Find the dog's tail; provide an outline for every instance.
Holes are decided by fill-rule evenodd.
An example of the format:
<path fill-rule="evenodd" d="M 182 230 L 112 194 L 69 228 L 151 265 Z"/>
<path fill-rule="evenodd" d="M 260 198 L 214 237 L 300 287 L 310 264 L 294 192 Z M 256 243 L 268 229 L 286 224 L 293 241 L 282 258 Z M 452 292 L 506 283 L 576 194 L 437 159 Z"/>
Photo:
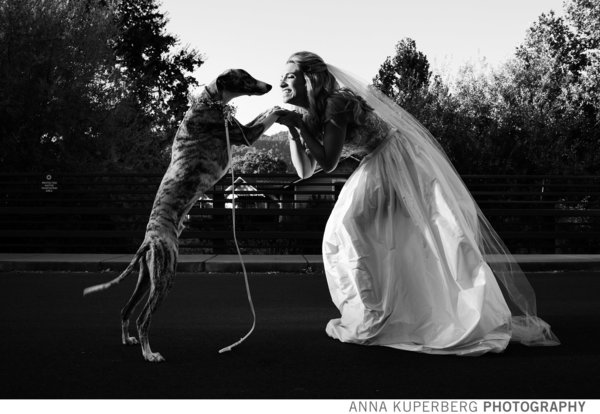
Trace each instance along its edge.
<path fill-rule="evenodd" d="M 84 289 L 83 294 L 84 296 L 89 294 L 108 289 L 115 285 L 119 283 L 129 275 L 140 260 L 145 254 L 149 248 L 149 243 L 144 243 L 138 250 L 134 256 L 132 260 L 125 270 L 116 278 L 106 283 L 93 286 Z"/>

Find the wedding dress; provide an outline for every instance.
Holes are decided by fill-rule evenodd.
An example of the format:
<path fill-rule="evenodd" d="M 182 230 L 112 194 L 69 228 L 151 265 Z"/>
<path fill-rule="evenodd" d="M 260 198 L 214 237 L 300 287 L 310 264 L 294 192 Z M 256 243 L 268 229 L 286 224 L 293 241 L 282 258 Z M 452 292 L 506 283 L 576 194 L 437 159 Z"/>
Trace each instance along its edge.
<path fill-rule="evenodd" d="M 405 350 L 441 354 L 473 355 L 503 351 L 511 339 L 529 345 L 555 345 L 559 343 L 547 323 L 537 316 L 535 295 L 524 274 L 489 224 L 435 139 L 409 114 L 384 95 L 349 73 L 328 65 L 340 85 L 363 97 L 374 110 L 362 125 L 349 126 L 344 151 L 360 151 L 368 153 L 343 187 L 326 226 L 322 248 L 327 281 L 332 299 L 342 315 L 327 324 L 326 333 L 340 341 L 368 345 L 381 345 Z"/>

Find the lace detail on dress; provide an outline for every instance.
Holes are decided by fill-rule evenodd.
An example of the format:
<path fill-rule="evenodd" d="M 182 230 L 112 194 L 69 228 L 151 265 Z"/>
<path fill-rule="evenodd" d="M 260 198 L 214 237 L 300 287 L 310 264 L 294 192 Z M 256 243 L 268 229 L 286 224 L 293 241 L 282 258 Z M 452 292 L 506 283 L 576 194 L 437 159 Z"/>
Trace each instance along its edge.
<path fill-rule="evenodd" d="M 375 150 L 387 137 L 391 130 L 388 124 L 373 112 L 369 112 L 362 125 L 350 124 L 348 127 L 346 139 L 343 152 L 345 156 L 359 154 L 363 155 L 368 154 Z"/>
<path fill-rule="evenodd" d="M 358 98 L 348 90 L 342 89 L 330 97 L 327 104 L 324 124 L 328 122 L 336 123 L 341 118 L 351 119 L 348 123 L 345 143 L 341 156 L 346 157 L 352 155 L 365 155 L 370 153 L 382 143 L 388 135 L 391 129 L 389 125 L 376 114 L 371 109 L 361 98 Z"/>

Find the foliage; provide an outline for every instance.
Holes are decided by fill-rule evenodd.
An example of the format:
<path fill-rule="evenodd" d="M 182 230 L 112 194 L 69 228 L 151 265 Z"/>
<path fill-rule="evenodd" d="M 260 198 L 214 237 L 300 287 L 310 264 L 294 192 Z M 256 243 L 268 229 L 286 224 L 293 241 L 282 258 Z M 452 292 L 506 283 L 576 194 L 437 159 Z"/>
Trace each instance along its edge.
<path fill-rule="evenodd" d="M 397 43 L 395 48 L 396 52 L 395 56 L 386 58 L 374 80 L 374 85 L 384 93 L 392 98 L 401 106 L 406 107 L 418 106 L 421 102 L 422 92 L 428 87 L 431 75 L 429 62 L 424 54 L 416 49 L 416 41 L 406 38 Z"/>
<path fill-rule="evenodd" d="M 116 14 L 119 30 L 117 35 L 113 40 L 118 63 L 123 69 L 129 88 L 143 112 L 155 121 L 155 127 L 169 128 L 173 133 L 187 107 L 189 86 L 197 86 L 197 81 L 189 74 L 203 63 L 201 55 L 196 51 L 183 48 L 171 55 L 171 50 L 179 43 L 176 37 L 164 31 L 168 20 L 158 9 L 157 0 L 130 0 L 118 2 Z"/>
<path fill-rule="evenodd" d="M 272 156 L 281 160 L 288 166 L 286 172 L 291 173 L 295 173 L 291 159 L 291 156 L 289 148 L 289 131 L 282 131 L 269 136 L 265 135 L 253 144 L 253 147 L 260 151 L 266 152 L 270 152 Z"/>
<path fill-rule="evenodd" d="M 45 169 L 72 162 L 74 158 L 87 153 L 94 153 L 94 131 L 106 113 L 99 98 L 103 89 L 94 80 L 110 67 L 111 51 L 104 40 L 114 35 L 109 11 L 86 7 L 86 2 L 64 0 L 60 1 L 7 0 L 0 5 L 0 67 L 3 75 L 0 79 L 0 130 L 4 143 L 4 149 L 0 156 L 0 164 L 5 168 L 24 166 L 28 169 L 40 166 Z"/>
<path fill-rule="evenodd" d="M 157 11 L 156 0 L 136 0 L 116 2 L 101 0 L 5 0 L 0 3 L 0 69 L 3 75 L 0 81 L 0 134 L 3 138 L 4 150 L 0 155 L 1 170 L 41 172 L 55 171 L 134 170 L 152 170 L 168 161 L 168 151 L 176 123 L 187 106 L 187 88 L 196 82 L 187 74 L 202 63 L 197 52 L 184 50 L 171 54 L 177 38 L 164 33 L 165 18 Z"/>
<path fill-rule="evenodd" d="M 198 51 L 178 47 L 178 39 L 165 31 L 166 19 L 159 9 L 157 0 L 1 0 L 0 6 L 0 134 L 3 144 L 0 160 L 1 171 L 47 172 L 118 171 L 154 171 L 163 169 L 168 161 L 172 137 L 188 104 L 188 89 L 197 84 L 191 73 L 204 62 Z M 543 174 L 600 174 L 600 30 L 600 2 L 593 0 L 566 0 L 562 17 L 552 12 L 542 14 L 530 28 L 510 60 L 496 69 L 465 64 L 455 79 L 446 80 L 431 71 L 427 58 L 412 39 L 403 39 L 395 45 L 395 54 L 384 61 L 372 83 L 422 122 L 440 142 L 460 173 Z M 260 172 L 292 171 L 286 133 L 263 138 L 251 149 L 236 150 L 236 168 L 241 171 Z"/>
<path fill-rule="evenodd" d="M 263 151 L 253 147 L 234 147 L 234 150 L 232 154 L 232 162 L 235 174 L 279 174 L 286 173 L 288 166 L 284 160 L 275 156 L 272 150 Z"/>
<path fill-rule="evenodd" d="M 522 131 L 522 141 L 528 155 L 526 160 L 540 171 L 552 173 L 597 173 L 600 169 L 600 157 L 596 150 L 600 137 L 599 122 L 600 110 L 600 83 L 597 75 L 600 67 L 597 57 L 599 42 L 587 33 L 587 28 L 599 24 L 592 19 L 599 14 L 600 5 L 596 2 L 574 1 L 567 3 L 567 12 L 564 18 L 558 17 L 551 13 L 542 15 L 528 32 L 524 44 L 517 49 L 516 57 L 504 68 L 508 82 L 501 91 L 514 107 L 513 121 Z M 583 23 L 584 15 L 590 20 Z"/>
<path fill-rule="evenodd" d="M 541 15 L 528 31 L 523 42 L 517 49 L 513 58 L 500 68 L 478 67 L 472 64 L 464 65 L 453 83 L 445 83 L 439 75 L 430 74 L 426 56 L 417 51 L 415 42 L 409 39 L 402 40 L 396 47 L 396 56 L 385 59 L 373 84 L 391 97 L 424 124 L 440 142 L 459 172 L 464 173 L 541 174 L 596 174 L 600 172 L 600 154 L 597 150 L 600 136 L 600 3 L 590 0 L 572 0 L 565 3 L 566 12 L 564 17 L 558 17 L 552 12 Z"/>

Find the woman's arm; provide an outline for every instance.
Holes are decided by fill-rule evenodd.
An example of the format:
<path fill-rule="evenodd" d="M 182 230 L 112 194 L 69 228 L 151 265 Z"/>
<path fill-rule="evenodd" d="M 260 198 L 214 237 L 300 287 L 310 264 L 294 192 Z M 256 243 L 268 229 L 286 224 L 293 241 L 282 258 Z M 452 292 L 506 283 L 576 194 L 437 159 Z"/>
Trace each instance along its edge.
<path fill-rule="evenodd" d="M 312 135 L 303 121 L 300 128 L 300 133 L 309 151 L 312 156 L 325 172 L 332 172 L 336 168 L 340 158 L 345 140 L 347 123 L 345 120 L 341 119 L 334 122 L 330 121 L 325 125 L 323 139 L 323 144 Z"/>
<path fill-rule="evenodd" d="M 290 149 L 293 163 L 300 177 L 305 178 L 311 175 L 314 171 L 315 165 L 315 161 L 327 172 L 331 172 L 336 168 L 340 158 L 346 134 L 347 120 L 343 117 L 339 117 L 334 121 L 330 121 L 326 124 L 322 143 L 312 134 L 302 119 L 300 115 L 294 112 L 289 112 L 281 117 L 276 121 L 288 127 L 292 136 L 290 143 Z"/>
<path fill-rule="evenodd" d="M 316 161 L 309 152 L 308 154 L 305 146 L 296 127 L 289 127 L 290 135 L 289 143 L 290 147 L 290 153 L 293 165 L 299 177 L 306 178 L 312 176 L 316 167 Z"/>

